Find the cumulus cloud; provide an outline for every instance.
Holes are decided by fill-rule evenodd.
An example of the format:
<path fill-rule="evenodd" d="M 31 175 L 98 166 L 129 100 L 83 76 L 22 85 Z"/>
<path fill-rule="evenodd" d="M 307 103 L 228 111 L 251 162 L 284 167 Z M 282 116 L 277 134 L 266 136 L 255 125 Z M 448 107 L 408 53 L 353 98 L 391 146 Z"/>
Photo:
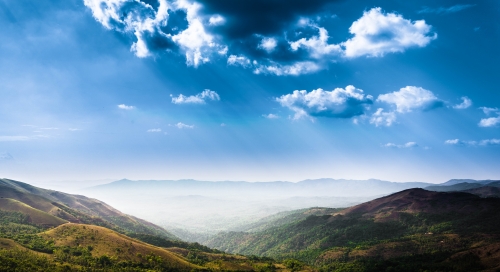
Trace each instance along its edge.
<path fill-rule="evenodd" d="M 0 161 L 3 160 L 14 160 L 13 156 L 10 153 L 6 152 L 2 152 L 4 153 L 0 153 Z"/>
<path fill-rule="evenodd" d="M 127 110 L 131 110 L 135 109 L 135 106 L 131 106 L 123 104 L 121 104 L 117 106 L 119 109 Z"/>
<path fill-rule="evenodd" d="M 327 30 L 325 28 L 313 26 L 317 28 L 319 33 L 318 36 L 313 36 L 309 38 L 302 38 L 296 41 L 290 42 L 290 46 L 293 51 L 297 51 L 298 49 L 302 48 L 308 51 L 310 57 L 316 59 L 320 59 L 326 56 L 333 55 L 340 55 L 342 51 L 340 45 L 334 44 L 328 44 L 328 40 L 329 38 Z"/>
<path fill-rule="evenodd" d="M 461 103 L 453 106 L 454 109 L 465 109 L 469 108 L 472 104 L 472 101 L 467 97 L 465 96 L 460 98 L 464 101 Z"/>
<path fill-rule="evenodd" d="M 382 146 L 392 148 L 411 148 L 418 147 L 418 144 L 415 142 L 407 142 L 407 143 L 400 145 L 392 143 L 388 143 Z"/>
<path fill-rule="evenodd" d="M 378 96 L 377 101 L 379 101 L 395 105 L 396 107 L 396 111 L 401 113 L 410 112 L 414 110 L 429 110 L 444 106 L 444 101 L 438 99 L 431 91 L 424 89 L 420 87 L 412 86 L 408 86 L 396 91 L 391 93 L 383 94 Z"/>
<path fill-rule="evenodd" d="M 499 109 L 497 108 L 481 107 L 480 107 L 479 109 L 480 109 L 485 113 L 483 114 L 490 115 L 491 113 L 495 113 L 499 112 Z"/>
<path fill-rule="evenodd" d="M 461 11 L 475 6 L 475 4 L 459 4 L 449 7 L 440 7 L 436 8 L 424 7 L 416 13 L 421 13 L 419 14 L 426 13 L 445 14 L 453 13 Z"/>
<path fill-rule="evenodd" d="M 303 117 L 319 117 L 342 118 L 349 118 L 364 114 L 367 106 L 373 103 L 373 98 L 369 95 L 365 95 L 361 89 L 358 89 L 351 85 L 348 85 L 345 89 L 337 88 L 331 91 L 325 91 L 322 89 L 317 89 L 310 92 L 303 90 L 296 90 L 291 94 L 283 95 L 275 100 L 281 104 L 281 105 L 295 112 L 294 119 L 299 119 Z"/>
<path fill-rule="evenodd" d="M 348 31 L 355 36 L 341 44 L 345 49 L 345 56 L 351 58 L 363 56 L 376 57 L 381 57 L 387 53 L 404 52 L 407 48 L 414 47 L 424 47 L 437 37 L 437 33 L 431 33 L 431 26 L 426 24 L 424 20 L 413 21 L 406 19 L 401 15 L 393 13 L 384 14 L 381 9 L 378 7 L 365 12 L 362 17 L 353 23 Z"/>
<path fill-rule="evenodd" d="M 280 118 L 279 116 L 271 113 L 270 114 L 266 114 L 262 115 L 264 117 L 268 119 L 276 119 Z"/>
<path fill-rule="evenodd" d="M 292 2 L 259 0 L 249 1 L 217 0 L 84 0 L 84 4 L 92 11 L 93 17 L 107 29 L 117 31 L 134 38 L 130 48 L 139 58 L 157 56 L 161 51 L 185 56 L 187 65 L 196 67 L 209 62 L 215 57 L 229 55 L 227 61 L 228 65 L 236 65 L 250 69 L 257 74 L 270 74 L 280 76 L 290 76 L 313 73 L 328 67 L 329 63 L 337 61 L 344 56 L 350 58 L 362 56 L 381 56 L 389 52 L 401 52 L 410 47 L 424 47 L 437 36 L 430 33 L 431 26 L 422 21 L 411 21 L 393 13 L 384 14 L 379 7 L 365 12 L 361 18 L 353 23 L 349 31 L 355 36 L 340 44 L 329 43 L 328 31 L 321 25 L 335 17 L 327 12 L 332 1 L 322 0 L 296 1 Z"/>
<path fill-rule="evenodd" d="M 148 129 L 147 132 L 152 133 L 157 133 L 163 131 L 159 128 L 154 128 L 156 129 Z"/>
<path fill-rule="evenodd" d="M 496 117 L 485 118 L 481 119 L 478 125 L 478 126 L 483 127 L 493 127 L 498 125 L 499 123 L 500 125 L 500 116 Z"/>
<path fill-rule="evenodd" d="M 194 127 L 194 125 L 188 125 L 181 122 L 177 122 L 179 123 L 175 124 L 176 127 L 180 129 L 193 129 Z"/>
<path fill-rule="evenodd" d="M 391 126 L 396 120 L 396 113 L 394 112 L 384 112 L 383 108 L 378 108 L 376 112 L 371 115 L 370 119 L 370 123 L 373 124 L 378 127 L 379 126 Z"/>
<path fill-rule="evenodd" d="M 158 4 L 153 7 L 153 2 L 142 0 L 84 0 L 85 5 L 90 8 L 95 19 L 108 29 L 134 35 L 136 41 L 132 44 L 131 49 L 138 57 L 148 57 L 163 51 L 178 51 L 184 54 L 188 65 L 196 66 L 208 61 L 210 54 L 214 51 L 220 50 L 223 46 L 216 43 L 213 36 L 207 32 L 202 17 L 199 13 L 202 6 L 198 3 L 185 0 L 178 0 L 171 2 L 164 0 L 158 0 Z M 213 25 L 219 25 L 223 23 L 223 17 L 212 16 L 207 23 Z M 176 16 L 182 16 L 181 21 L 187 21 L 186 25 L 179 24 L 170 26 L 169 21 Z"/>
<path fill-rule="evenodd" d="M 177 104 L 205 104 L 207 100 L 219 101 L 220 100 L 220 96 L 214 91 L 208 90 L 210 89 L 206 89 L 201 93 L 197 94 L 193 96 L 185 96 L 181 94 L 179 96 L 175 97 L 171 95 L 172 99 L 172 103 Z"/>
<path fill-rule="evenodd" d="M 268 52 L 269 53 L 273 51 L 274 51 L 277 46 L 277 40 L 271 37 L 269 38 L 263 38 L 261 42 L 258 47 Z"/>

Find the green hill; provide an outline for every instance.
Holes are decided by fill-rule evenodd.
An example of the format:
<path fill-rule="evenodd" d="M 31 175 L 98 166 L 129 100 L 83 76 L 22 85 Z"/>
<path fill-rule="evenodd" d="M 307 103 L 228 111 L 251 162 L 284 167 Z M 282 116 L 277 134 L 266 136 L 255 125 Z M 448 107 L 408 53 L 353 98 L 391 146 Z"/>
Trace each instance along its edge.
<path fill-rule="evenodd" d="M 34 208 L 68 221 L 75 223 L 83 223 L 103 226 L 124 232 L 135 233 L 141 233 L 160 236 L 171 239 L 178 239 L 164 229 L 144 220 L 125 214 L 98 200 L 79 195 L 74 195 L 56 191 L 39 188 L 22 182 L 6 179 L 0 179 L 0 197 L 14 199 L 24 203 Z"/>
<path fill-rule="evenodd" d="M 310 216 L 287 224 L 252 233 L 238 232 L 222 233 L 207 241 L 206 245 L 228 252 L 248 255 L 267 256 L 280 259 L 294 258 L 322 268 L 326 271 L 384 271 L 389 267 L 398 268 L 394 271 L 421 271 L 425 270 L 460 271 L 475 271 L 485 268 L 496 269 L 500 262 L 498 257 L 496 266 L 484 256 L 476 254 L 482 248 L 500 248 L 500 231 L 497 227 L 500 223 L 500 199 L 492 198 L 483 198 L 467 193 L 448 193 L 432 192 L 421 189 L 410 189 L 352 207 L 336 213 Z M 471 258 L 457 258 L 463 254 Z"/>
<path fill-rule="evenodd" d="M 0 271 L 170 271 L 290 271 L 286 266 L 267 258 L 237 256 L 223 253 L 199 244 L 173 240 L 163 233 L 157 234 L 157 227 L 144 221 L 128 216 L 97 200 L 46 190 L 10 180 L 0 180 Z M 49 213 L 65 216 L 74 221 L 70 223 Z M 37 208 L 17 200 L 4 197 L 9 196 L 29 202 Z M 138 226 L 126 225 L 134 221 Z M 301 266 L 306 271 L 311 271 L 305 266 Z M 67 206 L 78 207 L 79 211 Z M 50 201 L 56 199 L 65 203 Z M 111 220 L 115 215 L 117 222 Z M 37 209 L 46 209 L 48 212 Z"/>

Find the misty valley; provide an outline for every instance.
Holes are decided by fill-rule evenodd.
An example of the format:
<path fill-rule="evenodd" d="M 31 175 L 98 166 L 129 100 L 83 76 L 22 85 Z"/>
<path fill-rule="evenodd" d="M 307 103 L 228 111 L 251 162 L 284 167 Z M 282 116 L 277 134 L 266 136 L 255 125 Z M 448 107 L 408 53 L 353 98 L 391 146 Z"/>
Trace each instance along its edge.
<path fill-rule="evenodd" d="M 77 190 L 78 195 L 36 187 L 16 180 L 0 179 L 0 271 L 495 271 L 500 269 L 500 180 L 451 180 L 441 184 L 413 183 L 400 183 L 378 180 L 345 180 L 323 179 L 296 182 L 214 182 L 191 180 L 154 180 L 142 181 L 122 180 Z"/>

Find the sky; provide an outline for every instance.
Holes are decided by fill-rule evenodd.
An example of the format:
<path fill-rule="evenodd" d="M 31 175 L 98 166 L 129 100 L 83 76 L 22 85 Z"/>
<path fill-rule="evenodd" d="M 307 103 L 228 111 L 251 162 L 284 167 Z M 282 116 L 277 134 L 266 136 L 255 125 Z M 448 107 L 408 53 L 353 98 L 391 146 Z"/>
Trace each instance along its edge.
<path fill-rule="evenodd" d="M 0 177 L 28 182 L 61 180 L 74 181 L 120 179 L 174 179 L 269 181 L 297 181 L 316 178 L 377 179 L 401 182 L 414 181 L 439 183 L 454 178 L 500 179 L 500 38 L 500 1 L 429 1 L 263 0 L 243 1 L 221 0 L 63 0 L 44 1 L 0 0 Z"/>

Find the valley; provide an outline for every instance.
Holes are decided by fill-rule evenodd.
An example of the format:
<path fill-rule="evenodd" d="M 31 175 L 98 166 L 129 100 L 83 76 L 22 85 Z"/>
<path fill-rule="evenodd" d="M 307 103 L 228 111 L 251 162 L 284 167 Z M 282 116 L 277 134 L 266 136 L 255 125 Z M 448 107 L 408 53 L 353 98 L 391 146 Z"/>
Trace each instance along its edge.
<path fill-rule="evenodd" d="M 452 181 L 424 189 L 416 188 L 402 190 L 348 207 L 311 207 L 299 209 L 281 204 L 288 209 L 277 212 L 267 211 L 245 224 L 240 223 L 200 235 L 178 227 L 178 233 L 190 234 L 200 242 L 190 242 L 175 236 L 175 232 L 141 219 L 139 212 L 134 216 L 128 215 L 99 200 L 40 188 L 14 180 L 0 179 L 0 271 L 120 271 L 425 271 L 493 271 L 500 268 L 500 216 L 497 212 L 500 207 L 500 197 L 494 194 L 497 181 Z M 188 197 L 194 203 L 201 197 Z M 209 213 L 204 220 L 215 220 Z M 383 187 L 379 184 L 379 190 L 391 190 Z M 230 197 L 224 203 L 231 206 Z M 233 202 L 237 190 L 233 188 Z M 188 209 L 197 209 L 192 204 Z M 224 210 L 227 214 L 235 210 Z M 324 194 L 321 198 L 328 199 Z"/>

